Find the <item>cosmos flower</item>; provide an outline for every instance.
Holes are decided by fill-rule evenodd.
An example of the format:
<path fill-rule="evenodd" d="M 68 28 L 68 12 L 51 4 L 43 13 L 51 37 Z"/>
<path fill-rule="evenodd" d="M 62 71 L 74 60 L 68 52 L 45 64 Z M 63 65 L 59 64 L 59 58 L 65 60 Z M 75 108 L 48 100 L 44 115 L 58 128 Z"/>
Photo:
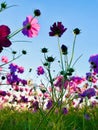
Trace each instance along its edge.
<path fill-rule="evenodd" d="M 0 96 L 6 96 L 6 91 L 0 90 Z"/>
<path fill-rule="evenodd" d="M 8 47 L 12 44 L 8 38 L 8 36 L 10 33 L 10 28 L 9 27 L 5 25 L 1 25 L 0 28 L 0 52 L 2 52 L 3 48 L 4 47 Z"/>
<path fill-rule="evenodd" d="M 52 107 L 53 103 L 53 101 L 52 100 L 48 100 L 48 102 L 46 106 L 47 109 L 50 109 Z"/>
<path fill-rule="evenodd" d="M 63 107 L 65 108 L 62 108 L 62 112 L 65 116 L 68 112 L 67 108 Z"/>
<path fill-rule="evenodd" d="M 37 74 L 40 75 L 44 74 L 44 70 L 42 66 L 39 66 L 37 69 Z"/>
<path fill-rule="evenodd" d="M 63 33 L 68 29 L 64 27 L 62 23 L 63 22 L 56 22 L 58 23 L 55 22 L 50 28 L 51 31 L 49 32 L 49 36 L 56 36 L 60 37 L 64 34 Z"/>
<path fill-rule="evenodd" d="M 28 36 L 26 37 L 31 37 L 29 38 L 37 36 L 40 28 L 40 24 L 39 26 L 38 21 L 37 19 L 32 17 L 33 16 L 27 16 L 25 21 L 23 23 L 23 27 L 24 27 L 22 31 L 23 34 L 26 35 Z"/>
<path fill-rule="evenodd" d="M 17 70 L 18 66 L 15 64 L 11 63 L 10 65 L 9 63 L 9 68 L 11 73 L 15 73 Z"/>
<path fill-rule="evenodd" d="M 85 79 L 78 76 L 72 76 L 71 79 L 71 81 L 75 82 L 77 85 L 81 84 Z"/>
<path fill-rule="evenodd" d="M 64 84 L 64 78 L 61 74 L 60 76 L 57 76 L 54 82 L 54 85 L 57 87 L 62 88 L 62 87 Z"/>
<path fill-rule="evenodd" d="M 92 98 L 90 97 L 95 96 L 96 92 L 94 88 L 90 88 L 86 89 L 82 94 L 80 94 L 81 97 L 85 97 Z"/>
<path fill-rule="evenodd" d="M 90 81 L 88 82 L 96 83 L 97 79 L 92 73 L 88 72 L 87 74 L 86 72 L 86 80 Z"/>
<path fill-rule="evenodd" d="M 90 120 L 90 115 L 86 113 L 85 115 L 84 113 L 84 117 L 86 120 Z"/>
<path fill-rule="evenodd" d="M 90 56 L 89 60 L 91 67 L 92 70 L 96 73 L 98 73 L 98 54 Z"/>
<path fill-rule="evenodd" d="M 0 37 L 6 37 L 10 34 L 10 30 L 8 26 L 4 25 L 1 25 L 0 28 Z"/>
<path fill-rule="evenodd" d="M 2 62 L 4 63 L 8 63 L 8 58 L 6 56 L 2 56 L 1 59 Z"/>
<path fill-rule="evenodd" d="M 24 71 L 24 67 L 20 66 L 17 67 L 18 71 L 16 72 L 20 73 L 23 73 Z"/>

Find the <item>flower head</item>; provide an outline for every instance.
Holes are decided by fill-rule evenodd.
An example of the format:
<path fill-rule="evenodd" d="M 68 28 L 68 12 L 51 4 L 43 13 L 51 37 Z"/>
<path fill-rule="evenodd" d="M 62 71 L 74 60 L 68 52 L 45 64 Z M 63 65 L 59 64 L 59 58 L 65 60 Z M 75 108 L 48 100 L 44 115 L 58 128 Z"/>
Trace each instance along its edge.
<path fill-rule="evenodd" d="M 89 61 L 91 66 L 91 70 L 92 68 L 95 73 L 98 73 L 98 54 L 90 56 Z"/>
<path fill-rule="evenodd" d="M 38 21 L 37 19 L 32 17 L 33 16 L 27 16 L 25 21 L 23 23 L 23 27 L 24 27 L 22 31 L 23 34 L 28 36 L 29 37 L 33 37 L 37 36 L 40 28 L 40 24 L 39 26 Z"/>
<path fill-rule="evenodd" d="M 53 103 L 53 101 L 52 100 L 48 100 L 48 102 L 46 106 L 47 109 L 50 109 L 52 107 Z"/>
<path fill-rule="evenodd" d="M 50 28 L 51 31 L 49 33 L 50 36 L 56 36 L 61 37 L 63 34 L 67 29 L 68 28 L 65 28 L 63 24 L 61 23 L 63 22 L 56 22 L 58 23 L 55 22 Z"/>
<path fill-rule="evenodd" d="M 86 90 L 81 94 L 80 95 L 80 96 L 85 97 L 92 98 L 90 97 L 95 96 L 96 92 L 94 88 L 89 88 Z"/>
<path fill-rule="evenodd" d="M 54 82 L 54 85 L 57 87 L 62 88 L 62 87 L 64 84 L 64 78 L 61 74 L 60 76 L 57 76 Z"/>
<path fill-rule="evenodd" d="M 0 37 L 6 37 L 10 34 L 10 30 L 8 26 L 4 25 L 1 25 L 0 28 Z"/>
<path fill-rule="evenodd" d="M 2 62 L 4 63 L 8 63 L 8 58 L 6 56 L 2 56 L 1 59 Z"/>
<path fill-rule="evenodd" d="M 73 76 L 72 75 L 71 80 L 77 84 L 78 85 L 82 83 L 85 79 L 78 76 Z"/>
<path fill-rule="evenodd" d="M 0 28 L 0 53 L 3 49 L 3 47 L 9 47 L 11 44 L 10 39 L 9 41 L 8 36 L 10 33 L 10 28 L 9 27 L 5 25 L 1 25 Z"/>
<path fill-rule="evenodd" d="M 37 74 L 40 75 L 44 74 L 44 70 L 42 66 L 39 66 L 37 69 Z"/>
<path fill-rule="evenodd" d="M 84 117 L 86 120 L 90 120 L 90 115 L 86 113 L 85 115 L 84 113 Z"/>
<path fill-rule="evenodd" d="M 63 107 L 65 108 L 62 108 L 62 112 L 65 116 L 68 112 L 67 108 Z"/>
<path fill-rule="evenodd" d="M 97 79 L 93 74 L 89 72 L 90 73 L 86 73 L 86 80 L 88 80 L 90 82 L 96 83 Z"/>

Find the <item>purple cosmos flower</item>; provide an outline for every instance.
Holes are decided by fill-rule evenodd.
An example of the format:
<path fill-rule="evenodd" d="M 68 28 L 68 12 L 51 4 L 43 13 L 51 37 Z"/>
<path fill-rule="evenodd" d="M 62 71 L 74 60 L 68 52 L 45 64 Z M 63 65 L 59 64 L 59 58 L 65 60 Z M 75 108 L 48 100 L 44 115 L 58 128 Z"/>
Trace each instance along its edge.
<path fill-rule="evenodd" d="M 50 109 L 52 107 L 53 101 L 52 100 L 48 100 L 48 102 L 46 106 L 47 109 Z"/>
<path fill-rule="evenodd" d="M 23 85 L 23 86 L 27 85 L 27 80 L 23 79 L 20 79 L 20 80 Z"/>
<path fill-rule="evenodd" d="M 6 91 L 4 91 L 0 90 L 0 95 L 2 96 L 6 96 Z"/>
<path fill-rule="evenodd" d="M 63 109 L 62 107 L 62 112 L 65 116 L 68 112 L 68 109 L 64 107 Z"/>
<path fill-rule="evenodd" d="M 9 68 L 11 73 L 15 73 L 17 70 L 18 66 L 12 63 L 9 65 Z"/>
<path fill-rule="evenodd" d="M 37 69 L 37 74 L 40 75 L 44 74 L 45 73 L 43 67 L 41 66 L 40 65 Z"/>
<path fill-rule="evenodd" d="M 63 22 L 56 22 L 58 23 L 55 22 L 50 28 L 51 31 L 49 32 L 49 36 L 56 36 L 61 37 L 63 34 L 67 29 L 68 28 L 65 28 L 63 24 L 61 23 Z"/>
<path fill-rule="evenodd" d="M 89 88 L 86 90 L 81 94 L 80 95 L 80 96 L 85 97 L 92 98 L 90 97 L 95 96 L 96 92 L 94 88 Z"/>
<path fill-rule="evenodd" d="M 91 70 L 92 68 L 95 73 L 98 73 L 98 54 L 90 56 L 89 61 L 91 65 Z"/>
<path fill-rule="evenodd" d="M 86 120 L 90 120 L 90 115 L 86 113 L 84 116 L 84 117 Z"/>
<path fill-rule="evenodd" d="M 34 110 L 35 113 L 39 108 L 39 102 L 38 101 L 34 101 L 36 102 L 33 102 L 33 105 L 32 103 Z"/>
<path fill-rule="evenodd" d="M 90 73 L 86 73 L 86 80 L 90 81 L 91 82 L 95 83 L 97 80 L 93 74 L 89 72 Z"/>
<path fill-rule="evenodd" d="M 22 102 L 27 103 L 28 102 L 28 98 L 24 97 L 26 96 L 21 96 L 21 98 Z"/>
<path fill-rule="evenodd" d="M 19 79 L 17 75 L 13 74 L 7 74 L 6 78 L 7 76 L 7 82 L 10 84 L 19 82 Z"/>

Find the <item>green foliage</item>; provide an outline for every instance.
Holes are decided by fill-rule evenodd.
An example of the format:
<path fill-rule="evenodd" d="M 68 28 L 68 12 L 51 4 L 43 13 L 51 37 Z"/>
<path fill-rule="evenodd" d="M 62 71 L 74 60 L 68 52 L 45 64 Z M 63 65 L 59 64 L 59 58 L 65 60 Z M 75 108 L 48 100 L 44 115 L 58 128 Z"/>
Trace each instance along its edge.
<path fill-rule="evenodd" d="M 93 107 L 95 108 L 88 107 L 85 112 L 85 108 L 79 109 L 71 108 L 68 113 L 68 114 L 65 115 L 60 113 L 61 112 L 49 111 L 45 112 L 41 111 L 34 112 L 26 111 L 26 110 L 18 112 L 20 111 L 18 111 L 13 109 L 7 108 L 0 110 L 0 130 L 97 130 L 98 126 L 98 107 Z M 89 113 L 90 117 L 90 119 L 86 119 L 84 116 L 84 112 Z"/>

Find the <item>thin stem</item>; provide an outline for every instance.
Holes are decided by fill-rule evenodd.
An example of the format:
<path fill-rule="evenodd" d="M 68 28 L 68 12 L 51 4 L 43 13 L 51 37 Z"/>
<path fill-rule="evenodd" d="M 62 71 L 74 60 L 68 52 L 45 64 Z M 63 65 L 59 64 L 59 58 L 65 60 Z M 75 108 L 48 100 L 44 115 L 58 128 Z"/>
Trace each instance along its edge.
<path fill-rule="evenodd" d="M 74 55 L 74 51 L 75 47 L 76 35 L 75 35 L 73 43 L 72 52 L 70 61 L 69 66 L 70 68 Z"/>
<path fill-rule="evenodd" d="M 73 67 L 76 63 L 82 56 L 82 53 L 75 61 L 72 66 Z"/>
<path fill-rule="evenodd" d="M 64 59 L 65 67 L 65 72 L 67 70 L 68 66 L 68 56 L 66 55 L 64 55 Z"/>
<path fill-rule="evenodd" d="M 8 40 L 9 39 L 16 35 L 17 34 L 21 31 L 22 31 L 24 27 L 22 28 L 17 30 L 8 36 Z"/>
<path fill-rule="evenodd" d="M 52 87 L 52 98 L 54 102 L 54 88 L 53 81 L 50 70 L 50 68 L 49 66 L 47 70 L 49 75 L 51 87 Z"/>
<path fill-rule="evenodd" d="M 1 67 L 8 64 L 17 59 L 21 57 L 22 55 L 22 54 L 18 56 L 8 62 L 1 65 L 0 66 Z"/>
<path fill-rule="evenodd" d="M 60 58 L 61 62 L 62 71 L 64 71 L 63 61 L 62 56 L 62 52 L 60 47 L 59 36 L 58 38 L 58 46 L 60 54 Z"/>

